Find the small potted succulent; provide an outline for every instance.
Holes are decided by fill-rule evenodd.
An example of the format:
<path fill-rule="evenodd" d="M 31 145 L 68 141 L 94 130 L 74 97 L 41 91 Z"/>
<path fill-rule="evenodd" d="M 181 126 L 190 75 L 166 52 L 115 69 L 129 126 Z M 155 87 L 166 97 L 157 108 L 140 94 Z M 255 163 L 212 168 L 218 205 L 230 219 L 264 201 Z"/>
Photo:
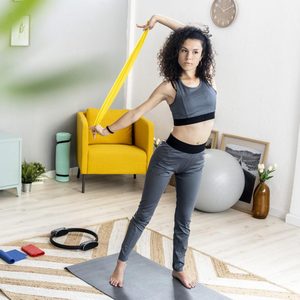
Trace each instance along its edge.
<path fill-rule="evenodd" d="M 41 163 L 37 162 L 29 162 L 29 163 L 24 160 L 22 164 L 22 191 L 25 192 L 30 192 L 32 183 L 40 180 L 40 176 L 45 173 L 45 168 Z"/>

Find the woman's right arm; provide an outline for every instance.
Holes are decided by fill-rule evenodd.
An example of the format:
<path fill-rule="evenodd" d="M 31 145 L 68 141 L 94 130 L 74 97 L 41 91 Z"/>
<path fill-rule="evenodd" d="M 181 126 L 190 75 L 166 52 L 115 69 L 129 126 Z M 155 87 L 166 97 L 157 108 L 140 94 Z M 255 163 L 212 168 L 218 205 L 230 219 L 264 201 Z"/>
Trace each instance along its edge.
<path fill-rule="evenodd" d="M 104 136 L 108 135 L 114 132 L 124 128 L 134 123 L 147 112 L 151 110 L 155 107 L 160 103 L 165 100 L 167 101 L 173 99 L 175 96 L 174 90 L 170 82 L 164 81 L 154 90 L 150 96 L 146 101 L 135 108 L 130 110 L 117 120 L 114 123 L 110 124 L 108 128 L 102 128 L 99 124 L 95 126 L 91 126 L 90 129 L 92 133 L 94 137 L 97 133 Z"/>
<path fill-rule="evenodd" d="M 148 29 L 152 29 L 156 23 L 159 23 L 173 30 L 176 30 L 185 26 L 186 26 L 186 24 L 171 18 L 159 15 L 153 15 L 147 23 L 148 24 L 142 25 L 137 25 L 137 27 L 142 28 L 145 30 Z"/>

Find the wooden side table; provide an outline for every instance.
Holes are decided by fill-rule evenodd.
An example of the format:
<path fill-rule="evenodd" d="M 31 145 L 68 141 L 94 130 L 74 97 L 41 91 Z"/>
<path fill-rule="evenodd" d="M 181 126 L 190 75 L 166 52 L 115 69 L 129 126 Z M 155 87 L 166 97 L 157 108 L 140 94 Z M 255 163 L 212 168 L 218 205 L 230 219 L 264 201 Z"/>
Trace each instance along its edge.
<path fill-rule="evenodd" d="M 17 188 L 17 196 L 21 196 L 21 170 L 22 160 L 21 156 L 22 144 L 22 139 L 6 133 L 0 132 L 0 190 L 4 189 Z"/>

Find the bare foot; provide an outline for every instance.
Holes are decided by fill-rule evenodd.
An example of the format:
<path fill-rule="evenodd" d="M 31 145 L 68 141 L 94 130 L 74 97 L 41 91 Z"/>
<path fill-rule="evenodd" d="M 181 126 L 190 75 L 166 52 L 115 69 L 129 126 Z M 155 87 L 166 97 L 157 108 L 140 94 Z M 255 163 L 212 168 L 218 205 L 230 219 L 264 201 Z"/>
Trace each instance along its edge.
<path fill-rule="evenodd" d="M 183 271 L 179 272 L 173 270 L 172 275 L 173 277 L 177 279 L 181 282 L 183 286 L 189 289 L 194 288 L 196 286 L 196 282 L 191 280 Z"/>
<path fill-rule="evenodd" d="M 112 286 L 117 287 L 123 287 L 123 283 L 124 273 L 126 266 L 126 262 L 124 262 L 119 260 L 118 259 L 117 264 L 110 278 L 110 280 L 109 282 Z"/>

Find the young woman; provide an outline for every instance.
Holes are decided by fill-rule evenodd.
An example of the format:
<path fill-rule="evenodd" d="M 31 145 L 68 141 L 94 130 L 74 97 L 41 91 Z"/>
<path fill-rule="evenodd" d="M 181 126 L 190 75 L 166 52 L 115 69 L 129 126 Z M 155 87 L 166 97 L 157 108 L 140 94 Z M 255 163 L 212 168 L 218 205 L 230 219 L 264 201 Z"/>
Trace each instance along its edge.
<path fill-rule="evenodd" d="M 138 27 L 145 29 L 152 29 L 157 22 L 174 30 L 169 36 L 159 54 L 160 73 L 166 79 L 157 87 L 146 101 L 137 107 L 129 111 L 114 123 L 104 128 L 99 125 L 91 127 L 93 135 L 99 134 L 105 136 L 128 126 L 136 121 L 143 115 L 163 101 L 167 102 L 171 110 L 174 120 L 174 128 L 167 140 L 156 149 L 151 159 L 146 176 L 144 188 L 140 204 L 135 214 L 131 220 L 123 242 L 116 266 L 110 280 L 110 284 L 117 287 L 122 287 L 125 268 L 129 255 L 151 218 L 162 194 L 171 177 L 175 172 L 177 201 L 174 220 L 173 253 L 173 269 L 172 276 L 176 278 L 187 288 L 192 288 L 196 284 L 187 276 L 183 270 L 185 255 L 187 249 L 190 230 L 189 226 L 194 208 L 204 162 L 204 154 L 205 144 L 212 130 L 216 103 L 216 92 L 213 86 L 214 64 L 213 53 L 208 31 L 185 25 L 177 21 L 161 16 L 153 15 L 147 24 Z"/>

